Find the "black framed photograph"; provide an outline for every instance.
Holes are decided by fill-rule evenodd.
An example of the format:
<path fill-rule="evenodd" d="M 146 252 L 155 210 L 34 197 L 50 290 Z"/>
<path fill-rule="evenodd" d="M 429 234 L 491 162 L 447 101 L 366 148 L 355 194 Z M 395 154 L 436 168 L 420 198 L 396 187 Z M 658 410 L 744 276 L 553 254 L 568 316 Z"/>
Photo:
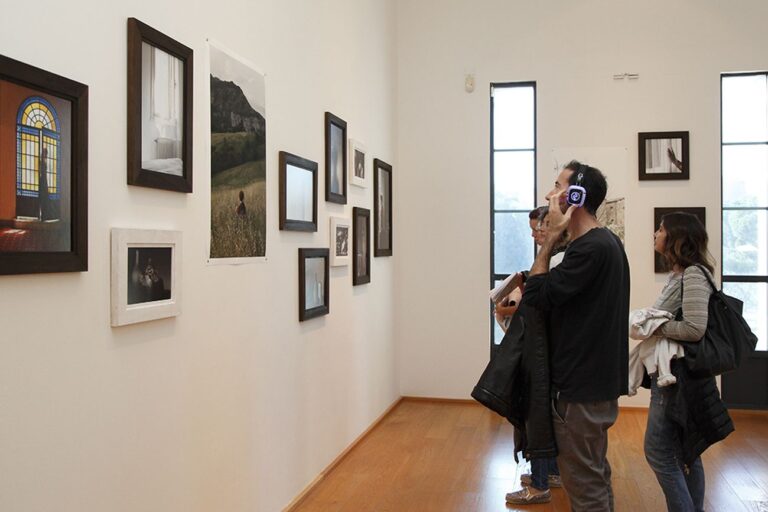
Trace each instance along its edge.
<path fill-rule="evenodd" d="M 373 169 L 374 189 L 374 256 L 392 256 L 392 166 L 378 159 L 374 159 Z"/>
<path fill-rule="evenodd" d="M 659 227 L 663 216 L 670 213 L 677 212 L 682 212 L 695 215 L 702 223 L 706 227 L 706 207 L 660 207 L 658 208 L 654 208 L 654 233 Z M 664 258 L 658 253 L 654 251 L 654 269 L 655 273 L 663 273 L 668 272 L 672 269 L 667 268 Z"/>
<path fill-rule="evenodd" d="M 21 274 L 88 271 L 87 207 L 88 203 L 88 89 L 86 85 L 4 56 L 0 56 L 0 274 Z"/>
<path fill-rule="evenodd" d="M 279 229 L 312 232 L 317 231 L 318 223 L 317 179 L 318 167 L 317 163 L 289 153 L 281 151 L 279 155 Z"/>
<path fill-rule="evenodd" d="M 192 182 L 193 70 L 193 50 L 134 18 L 128 18 L 128 78 L 127 183 L 132 185 L 191 193 L 193 189 Z"/>
<path fill-rule="evenodd" d="M 327 315 L 329 311 L 329 250 L 325 248 L 299 248 L 299 320 L 303 321 L 320 316 Z"/>
<path fill-rule="evenodd" d="M 181 311 L 181 244 L 182 236 L 181 231 L 150 230 L 113 228 L 111 232 L 111 323 L 113 327 L 177 316 Z"/>
<path fill-rule="evenodd" d="M 326 191 L 325 196 L 326 201 L 341 204 L 347 204 L 347 123 L 343 120 L 329 112 L 325 112 L 325 162 L 326 170 L 325 187 Z"/>
<path fill-rule="evenodd" d="M 689 180 L 689 132 L 684 131 L 676 132 L 642 132 L 638 134 L 639 176 L 640 181 L 657 180 Z"/>
<path fill-rule="evenodd" d="M 371 278 L 370 267 L 370 209 L 355 207 L 353 209 L 353 285 L 359 285 L 369 283 Z"/>

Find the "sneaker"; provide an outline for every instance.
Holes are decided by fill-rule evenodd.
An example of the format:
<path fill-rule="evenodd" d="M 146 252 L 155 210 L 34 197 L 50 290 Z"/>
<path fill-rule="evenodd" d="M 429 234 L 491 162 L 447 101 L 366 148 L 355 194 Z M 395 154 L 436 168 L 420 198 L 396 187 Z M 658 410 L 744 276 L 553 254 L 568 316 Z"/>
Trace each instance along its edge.
<path fill-rule="evenodd" d="M 559 488 L 562 487 L 562 483 L 560 475 L 548 475 L 548 484 L 550 488 L 555 487 Z M 525 486 L 532 486 L 532 474 L 521 474 L 521 484 Z"/>
<path fill-rule="evenodd" d="M 524 487 L 522 490 L 506 494 L 506 502 L 509 504 L 521 505 L 547 503 L 551 501 L 551 494 L 550 490 L 540 491 L 532 487 Z"/>

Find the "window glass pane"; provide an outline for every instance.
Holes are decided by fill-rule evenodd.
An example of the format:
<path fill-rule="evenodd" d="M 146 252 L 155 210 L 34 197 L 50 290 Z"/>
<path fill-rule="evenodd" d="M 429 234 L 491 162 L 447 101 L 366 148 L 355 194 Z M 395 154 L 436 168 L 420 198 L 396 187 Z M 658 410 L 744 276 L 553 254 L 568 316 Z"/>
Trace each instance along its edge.
<path fill-rule="evenodd" d="M 768 117 L 766 79 L 766 75 L 724 77 L 722 81 L 722 118 L 723 142 L 743 142 L 764 141 L 768 140 Z"/>
<path fill-rule="evenodd" d="M 722 168 L 723 176 L 723 207 L 739 206 L 768 207 L 768 145 L 729 146 L 723 146 Z"/>
<path fill-rule="evenodd" d="M 494 210 L 527 209 L 533 209 L 534 204 L 534 152 L 529 150 L 524 152 L 497 152 L 494 156 L 494 189 L 495 197 Z"/>
<path fill-rule="evenodd" d="M 534 255 L 533 248 L 534 244 L 528 219 L 528 212 L 523 213 L 499 213 L 495 214 L 494 250 L 496 274 L 509 274 L 530 269 Z"/>
<path fill-rule="evenodd" d="M 723 215 L 723 275 L 763 275 L 768 274 L 768 266 L 767 262 L 768 246 L 766 239 L 766 232 L 768 212 L 764 210 L 724 210 Z"/>
<path fill-rule="evenodd" d="M 766 311 L 768 311 L 768 283 L 739 283 L 727 282 L 723 284 L 723 291 L 727 294 L 737 298 L 744 302 L 743 315 L 753 332 L 758 338 L 758 343 L 756 349 L 764 351 L 768 350 L 768 325 Z"/>
<path fill-rule="evenodd" d="M 530 86 L 523 87 L 495 87 L 493 94 L 494 149 L 532 149 L 534 145 L 534 89 Z"/>

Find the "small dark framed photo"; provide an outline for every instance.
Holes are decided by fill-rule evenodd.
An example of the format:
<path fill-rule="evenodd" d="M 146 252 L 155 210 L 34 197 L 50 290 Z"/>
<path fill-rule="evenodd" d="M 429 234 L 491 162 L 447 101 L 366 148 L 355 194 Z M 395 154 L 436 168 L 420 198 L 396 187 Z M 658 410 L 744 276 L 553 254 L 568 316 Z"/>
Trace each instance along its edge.
<path fill-rule="evenodd" d="M 359 285 L 369 283 L 371 278 L 370 269 L 370 209 L 355 207 L 353 209 L 353 285 Z"/>
<path fill-rule="evenodd" d="M 0 56 L 0 274 L 20 274 L 88 271 L 88 86 L 4 56 Z"/>
<path fill-rule="evenodd" d="M 654 231 L 658 230 L 663 216 L 670 213 L 679 212 L 688 213 L 696 216 L 706 228 L 706 211 L 705 207 L 660 207 L 658 208 L 654 208 Z M 654 251 L 654 273 L 664 273 L 670 271 L 671 269 L 667 267 L 664 256 Z"/>
<path fill-rule="evenodd" d="M 317 163 L 289 153 L 281 151 L 279 157 L 279 230 L 286 230 L 314 232 L 318 230 L 318 220 L 317 180 L 318 168 Z"/>
<path fill-rule="evenodd" d="M 325 248 L 299 248 L 299 320 L 303 321 L 320 316 L 327 315 L 329 311 L 329 250 Z"/>
<path fill-rule="evenodd" d="M 638 134 L 639 177 L 640 181 L 655 180 L 689 180 L 689 132 L 685 131 L 677 132 L 642 132 Z"/>
<path fill-rule="evenodd" d="M 374 173 L 374 256 L 390 256 L 393 254 L 392 243 L 392 166 L 378 159 L 374 159 L 374 163 L 373 167 Z"/>
<path fill-rule="evenodd" d="M 128 84 L 127 183 L 133 185 L 190 193 L 193 189 L 192 183 L 193 69 L 193 50 L 134 18 L 128 18 Z"/>
<path fill-rule="evenodd" d="M 343 120 L 329 112 L 325 112 L 325 164 L 326 168 L 325 187 L 325 201 L 341 204 L 347 204 L 347 123 Z"/>

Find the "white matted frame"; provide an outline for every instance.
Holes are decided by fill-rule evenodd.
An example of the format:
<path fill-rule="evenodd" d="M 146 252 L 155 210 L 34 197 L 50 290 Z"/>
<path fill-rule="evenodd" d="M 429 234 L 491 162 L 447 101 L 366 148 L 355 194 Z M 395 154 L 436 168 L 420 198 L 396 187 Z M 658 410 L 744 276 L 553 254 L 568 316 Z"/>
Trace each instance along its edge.
<path fill-rule="evenodd" d="M 180 231 L 153 230 L 114 228 L 111 231 L 111 326 L 119 326 L 176 316 L 181 313 L 181 247 L 182 235 Z M 142 249 L 157 251 L 170 250 L 170 254 L 163 263 L 164 268 L 162 272 L 157 272 L 156 285 L 159 280 L 160 290 L 164 289 L 163 281 L 171 280 L 167 290 L 169 297 L 162 296 L 151 298 L 129 300 L 129 290 L 135 277 L 130 270 L 129 252 L 135 254 L 134 272 L 146 278 L 149 265 L 144 262 L 142 271 L 139 267 L 139 255 Z M 155 272 L 153 268 L 151 272 L 154 278 Z"/>
<path fill-rule="evenodd" d="M 352 226 L 352 222 L 350 218 L 342 217 L 330 217 L 330 238 L 329 242 L 330 252 L 330 266 L 347 266 L 350 262 L 350 255 L 352 248 L 351 244 L 353 237 Z M 344 235 L 344 230 L 346 233 L 346 238 Z"/>
<path fill-rule="evenodd" d="M 358 141 L 350 138 L 348 142 L 349 152 L 348 160 L 349 162 L 349 176 L 350 184 L 364 188 L 368 188 L 370 181 L 370 170 L 367 151 L 365 145 Z M 359 167 L 362 162 L 362 168 Z"/>

